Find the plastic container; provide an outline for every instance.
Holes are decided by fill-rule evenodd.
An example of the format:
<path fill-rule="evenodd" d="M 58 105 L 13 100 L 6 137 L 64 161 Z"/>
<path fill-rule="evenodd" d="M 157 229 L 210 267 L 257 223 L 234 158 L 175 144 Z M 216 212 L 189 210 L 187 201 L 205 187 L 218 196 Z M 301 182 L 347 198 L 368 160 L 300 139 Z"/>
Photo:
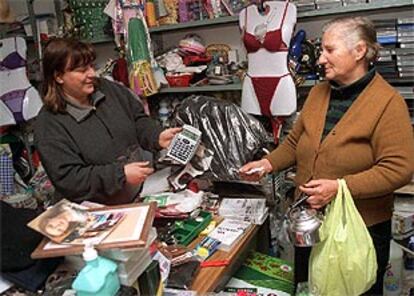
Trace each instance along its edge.
<path fill-rule="evenodd" d="M 384 276 L 384 287 L 383 291 L 385 296 L 400 296 L 401 294 L 402 282 L 401 275 L 402 277 L 403 259 L 403 253 L 401 249 L 395 242 L 391 241 L 390 252 L 390 263 L 388 268 Z"/>
<path fill-rule="evenodd" d="M 167 74 L 166 77 L 170 87 L 188 87 L 193 76 L 193 74 Z"/>
<path fill-rule="evenodd" d="M 201 211 L 197 218 L 194 219 L 190 218 L 186 220 L 182 221 L 175 222 L 175 228 L 173 234 L 177 241 L 181 244 L 186 246 L 190 244 L 197 236 L 202 230 L 206 228 L 212 219 L 211 213 L 205 211 Z"/>
<path fill-rule="evenodd" d="M 403 261 L 404 259 L 404 265 L 402 283 L 403 290 L 402 291 L 402 295 L 414 295 L 414 241 L 414 236 L 411 236 L 408 243 L 408 249 L 412 252 L 404 252 Z"/>
<path fill-rule="evenodd" d="M 86 263 L 85 267 L 80 272 L 73 283 L 72 288 L 76 290 L 77 296 L 114 296 L 120 288 L 120 283 L 117 272 L 117 264 L 110 260 L 103 257 L 98 256 L 97 251 L 92 247 L 85 247 L 85 250 L 83 254 L 83 258 Z"/>

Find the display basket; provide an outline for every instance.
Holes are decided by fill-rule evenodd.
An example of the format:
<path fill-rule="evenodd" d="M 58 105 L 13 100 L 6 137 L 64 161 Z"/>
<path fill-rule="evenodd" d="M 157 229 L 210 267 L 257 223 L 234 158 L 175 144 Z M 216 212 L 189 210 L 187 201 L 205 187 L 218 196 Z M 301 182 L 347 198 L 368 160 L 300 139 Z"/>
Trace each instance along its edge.
<path fill-rule="evenodd" d="M 190 86 L 190 82 L 193 76 L 193 74 L 176 74 L 168 75 L 167 73 L 166 78 L 170 87 L 186 87 Z"/>

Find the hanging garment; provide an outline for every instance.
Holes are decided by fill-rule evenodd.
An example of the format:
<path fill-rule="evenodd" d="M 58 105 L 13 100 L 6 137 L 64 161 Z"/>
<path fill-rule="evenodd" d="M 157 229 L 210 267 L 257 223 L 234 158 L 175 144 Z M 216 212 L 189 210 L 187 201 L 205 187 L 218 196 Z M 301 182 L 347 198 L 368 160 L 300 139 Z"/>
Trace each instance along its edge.
<path fill-rule="evenodd" d="M 15 69 L 26 66 L 26 59 L 20 55 L 18 51 L 17 37 L 13 37 L 15 38 L 9 38 L 0 40 L 0 53 L 1 51 L 3 57 L 3 51 L 2 49 L 6 47 L 8 42 L 12 42 L 12 39 L 14 39 L 14 45 L 15 51 L 12 52 L 6 55 L 0 62 L 0 71 L 14 70 Z"/>
<path fill-rule="evenodd" d="M 2 83 L 0 86 L 0 127 L 2 126 L 18 124 L 30 120 L 36 116 L 42 106 L 42 101 L 37 91 L 30 83 L 26 74 L 26 44 L 24 39 L 20 37 L 13 37 L 0 40 L 0 80 Z"/>
<path fill-rule="evenodd" d="M 129 86 L 128 67 L 127 62 L 125 58 L 118 58 L 115 62 L 115 64 L 112 71 L 112 75 L 115 80 L 118 81 L 122 82 L 126 87 L 130 87 Z"/>
<path fill-rule="evenodd" d="M 0 126 L 2 126 L 14 124 L 18 124 L 29 120 L 33 118 L 37 115 L 40 110 L 42 106 L 42 102 L 38 93 L 33 86 L 29 86 L 28 88 L 22 89 L 13 90 L 1 95 L 0 98 Z"/>
<path fill-rule="evenodd" d="M 14 177 L 15 169 L 14 171 L 12 157 L 6 150 L 3 150 L 0 146 L 0 196 L 4 195 L 7 196 L 14 194 L 15 190 Z"/>
<path fill-rule="evenodd" d="M 281 76 L 265 77 L 254 77 L 248 76 L 251 78 L 255 93 L 258 99 L 258 102 L 260 106 L 261 114 L 265 116 L 272 117 L 270 106 L 272 99 L 280 81 L 284 77 L 290 75 L 290 72 Z"/>

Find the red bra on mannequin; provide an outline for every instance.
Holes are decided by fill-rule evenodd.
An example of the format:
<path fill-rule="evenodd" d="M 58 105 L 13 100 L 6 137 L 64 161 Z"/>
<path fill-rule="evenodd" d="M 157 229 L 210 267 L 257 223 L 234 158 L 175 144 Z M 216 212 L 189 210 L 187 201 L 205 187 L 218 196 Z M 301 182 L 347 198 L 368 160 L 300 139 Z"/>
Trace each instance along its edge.
<path fill-rule="evenodd" d="M 265 48 L 268 52 L 288 51 L 288 46 L 283 42 L 282 35 L 282 31 L 281 29 L 284 23 L 284 20 L 286 15 L 287 9 L 289 3 L 290 2 L 286 1 L 282 19 L 278 29 L 271 31 L 266 32 L 264 37 L 263 42 L 260 42 L 256 36 L 247 32 L 246 30 L 247 24 L 247 7 L 245 13 L 245 23 L 243 36 L 243 40 L 247 53 L 253 53 L 257 51 L 261 48 Z"/>

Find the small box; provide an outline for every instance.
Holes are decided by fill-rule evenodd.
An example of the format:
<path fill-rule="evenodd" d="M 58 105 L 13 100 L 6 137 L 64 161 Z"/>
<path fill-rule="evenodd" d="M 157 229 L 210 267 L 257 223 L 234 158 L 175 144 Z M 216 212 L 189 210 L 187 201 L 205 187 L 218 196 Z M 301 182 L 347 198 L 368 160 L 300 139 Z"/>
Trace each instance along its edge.
<path fill-rule="evenodd" d="M 392 219 L 392 232 L 395 237 L 395 235 L 400 236 L 414 231 L 414 213 L 412 212 L 406 212 L 394 211 Z"/>
<path fill-rule="evenodd" d="M 36 17 L 36 20 L 37 30 L 39 34 L 43 34 L 48 36 L 52 36 L 56 34 L 57 30 L 57 27 L 56 20 L 53 16 L 47 15 L 42 16 Z M 32 28 L 30 23 L 25 21 L 24 25 L 24 29 L 27 36 L 33 36 Z"/>

